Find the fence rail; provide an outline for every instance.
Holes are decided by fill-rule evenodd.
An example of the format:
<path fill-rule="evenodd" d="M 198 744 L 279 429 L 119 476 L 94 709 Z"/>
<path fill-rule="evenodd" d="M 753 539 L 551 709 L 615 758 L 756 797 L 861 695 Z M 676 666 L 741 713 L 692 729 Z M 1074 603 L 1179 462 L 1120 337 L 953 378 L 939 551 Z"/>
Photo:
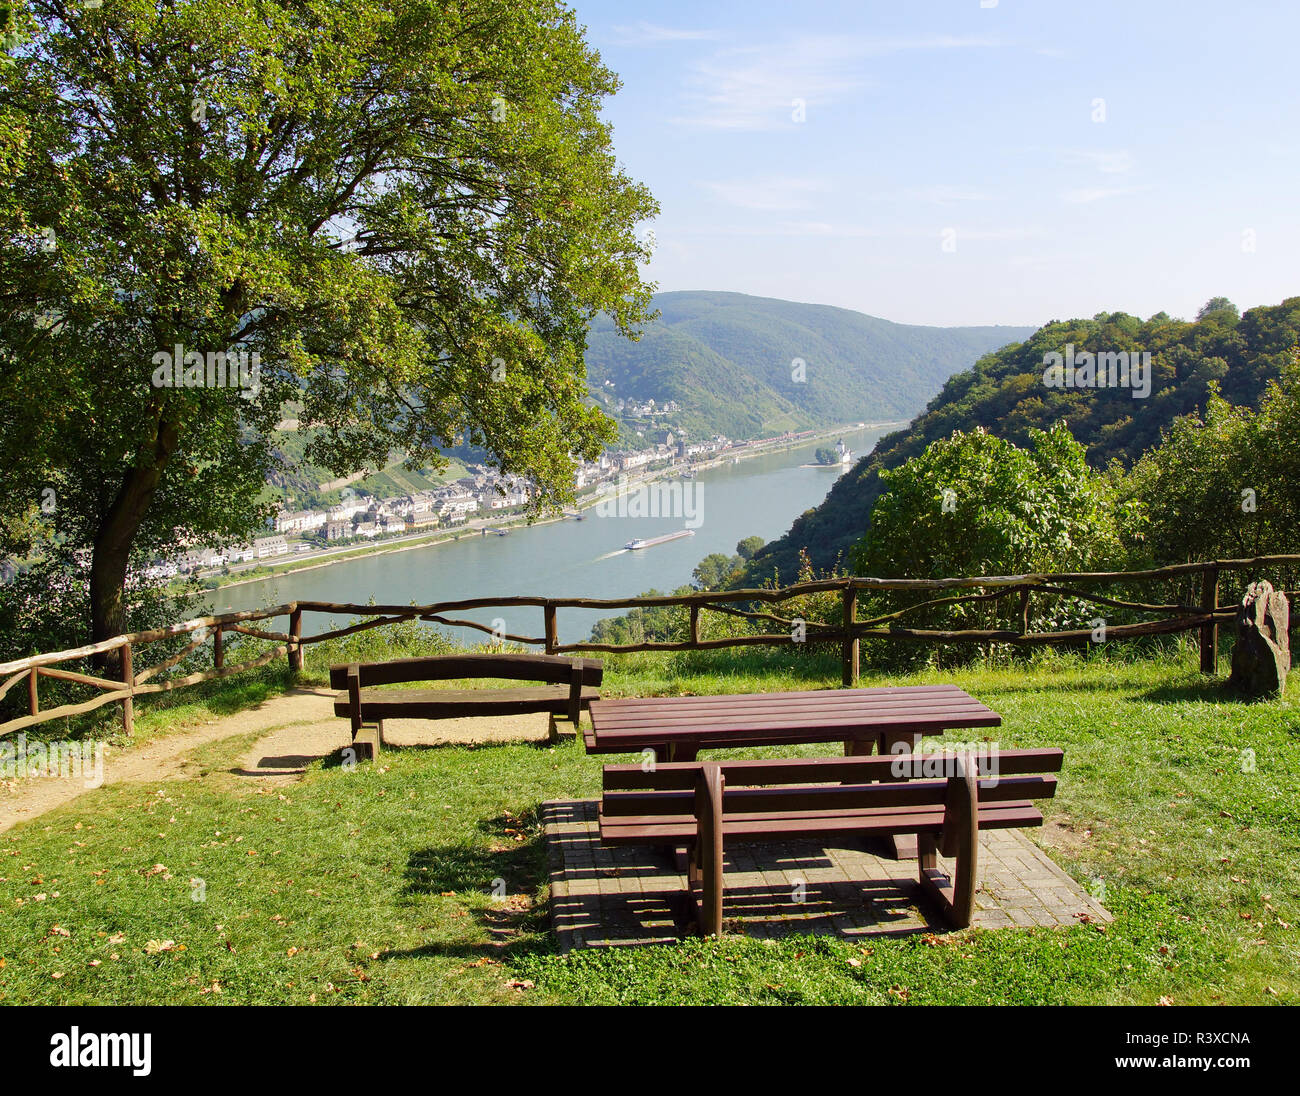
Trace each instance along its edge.
<path fill-rule="evenodd" d="M 1073 598 L 1156 618 L 1107 627 L 1107 640 L 1199 630 L 1200 671 L 1215 673 L 1218 626 L 1233 619 L 1235 606 L 1220 606 L 1218 594 L 1222 574 L 1300 565 L 1300 555 L 1275 555 L 1190 563 L 1140 571 L 1060 573 L 928 579 L 845 577 L 804 582 L 781 588 L 744 589 L 616 598 L 481 597 L 423 605 L 363 605 L 304 600 L 261 609 L 198 618 L 157 629 L 121 635 L 79 648 L 35 655 L 0 664 L 0 700 L 25 680 L 29 714 L 0 723 L 0 736 L 51 720 L 83 714 L 110 703 L 122 703 L 124 731 L 134 730 L 134 697 L 177 689 L 262 666 L 284 654 L 292 671 L 301 671 L 305 646 L 411 620 L 485 632 L 502 641 L 543 647 L 547 653 L 705 650 L 757 645 L 831 643 L 840 645 L 843 685 L 858 682 L 862 639 L 906 642 L 1027 646 L 1086 644 L 1094 638 L 1091 628 L 1030 632 L 1031 600 L 1034 594 Z M 629 643 L 559 643 L 557 617 L 559 609 L 627 609 L 652 606 L 677 606 L 689 609 L 689 640 Z M 1021 629 L 994 628 L 947 630 L 898 626 L 897 622 L 918 611 L 943 605 L 993 601 L 1018 595 Z M 1108 583 L 1132 584 L 1200 578 L 1200 598 L 1194 603 L 1151 603 L 1101 595 L 1080 587 Z M 736 605 L 776 605 L 805 595 L 838 592 L 842 607 L 839 626 L 743 608 Z M 503 633 L 477 621 L 448 615 L 472 610 L 534 607 L 542 609 L 543 636 Z M 929 599 L 863 619 L 857 617 L 860 592 L 967 592 Z M 783 626 L 784 631 L 701 639 L 701 620 L 705 611 Z M 39 682 L 43 676 L 100 689 L 90 700 L 40 709 Z M 230 633 L 268 641 L 276 645 L 242 664 L 225 664 L 225 636 Z M 145 646 L 184 636 L 193 637 L 180 651 L 151 667 L 135 671 L 135 653 Z M 120 677 L 116 680 L 57 666 L 119 651 Z M 212 639 L 212 668 L 165 680 L 153 681 Z M 344 614 L 368 618 L 353 625 L 303 636 L 304 613 Z M 252 627 L 254 622 L 288 616 L 288 633 Z"/>

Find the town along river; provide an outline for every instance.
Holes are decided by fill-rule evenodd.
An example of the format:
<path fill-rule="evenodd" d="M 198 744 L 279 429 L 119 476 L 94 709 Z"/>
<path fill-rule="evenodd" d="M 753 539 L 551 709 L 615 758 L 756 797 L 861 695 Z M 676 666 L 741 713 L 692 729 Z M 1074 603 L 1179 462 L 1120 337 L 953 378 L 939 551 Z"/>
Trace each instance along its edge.
<path fill-rule="evenodd" d="M 513 529 L 505 536 L 466 531 L 457 541 L 357 558 L 215 590 L 208 601 L 214 613 L 237 611 L 303 600 L 359 604 L 422 604 L 479 597 L 523 595 L 602 598 L 631 597 L 654 588 L 665 593 L 690 582 L 695 564 L 711 553 L 735 554 L 737 542 L 755 534 L 770 542 L 788 530 L 795 517 L 820 503 L 844 469 L 814 466 L 815 449 L 834 445 L 834 438 L 699 471 L 694 481 L 660 480 L 687 509 L 674 516 L 639 516 L 641 508 L 632 497 L 620 508 L 609 502 L 602 509 L 616 511 L 605 516 L 589 506 L 580 522 L 572 518 Z M 543 635 L 542 610 L 537 607 L 474 610 L 453 614 L 491 626 L 500 617 L 511 634 Z M 560 610 L 556 616 L 561 643 L 585 640 L 597 620 L 623 611 Z M 868 451 L 887 430 L 871 428 L 841 435 L 856 457 Z M 625 550 L 624 544 L 681 531 L 690 523 L 695 533 L 636 550 Z M 313 612 L 303 619 L 306 634 L 328 630 L 328 617 Z M 484 635 L 464 628 L 458 639 L 482 643 Z M 341 627 L 353 618 L 339 616 L 333 623 Z M 782 575 L 782 582 L 795 582 L 795 575 Z"/>

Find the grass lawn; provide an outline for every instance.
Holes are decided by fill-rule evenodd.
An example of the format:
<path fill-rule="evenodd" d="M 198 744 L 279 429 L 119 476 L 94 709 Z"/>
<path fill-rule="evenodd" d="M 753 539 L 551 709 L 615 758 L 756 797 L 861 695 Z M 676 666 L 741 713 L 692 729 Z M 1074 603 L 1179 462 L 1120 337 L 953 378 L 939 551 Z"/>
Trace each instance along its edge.
<path fill-rule="evenodd" d="M 576 744 L 387 751 L 378 765 L 316 767 L 296 786 L 268 788 L 226 772 L 250 741 L 228 740 L 200 750 L 201 776 L 191 780 L 104 787 L 0 837 L 0 1003 L 669 1003 L 1300 1003 L 1300 714 L 1291 702 L 1239 705 L 1182 663 L 1105 661 L 1046 656 L 1032 663 L 864 679 L 863 685 L 954 681 L 1003 714 L 1004 727 L 987 733 L 1004 747 L 1060 745 L 1066 754 L 1058 798 L 1043 803 L 1058 863 L 1087 886 L 1101 887 L 1116 922 L 1061 930 L 999 930 L 859 942 L 803 937 L 772 944 L 735 937 L 660 947 L 556 954 L 549 930 L 537 806 L 546 799 L 597 795 L 600 765 Z M 837 684 L 834 662 L 780 651 L 624 656 L 609 662 L 607 693 L 749 692 Z M 145 727 L 205 717 L 221 703 L 219 691 L 184 705 L 141 713 Z M 245 701 L 274 689 L 261 678 L 242 687 Z M 492 896 L 494 879 L 504 881 L 505 898 Z"/>

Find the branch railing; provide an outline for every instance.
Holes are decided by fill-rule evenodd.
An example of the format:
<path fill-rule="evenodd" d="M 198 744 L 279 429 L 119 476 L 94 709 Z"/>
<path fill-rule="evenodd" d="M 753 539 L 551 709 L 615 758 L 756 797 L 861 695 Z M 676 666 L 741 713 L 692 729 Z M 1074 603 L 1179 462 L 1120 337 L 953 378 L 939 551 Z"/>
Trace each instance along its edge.
<path fill-rule="evenodd" d="M 1236 606 L 1219 604 L 1219 584 L 1224 573 L 1300 566 L 1300 555 L 1273 555 L 1252 558 L 1188 563 L 1140 571 L 1054 573 L 931 579 L 844 577 L 808 581 L 781 588 L 744 589 L 614 598 L 481 597 L 423 605 L 361 605 L 302 600 L 267 608 L 203 617 L 151 630 L 122 635 L 78 648 L 36 655 L 0 664 L 0 700 L 25 681 L 29 713 L 0 723 L 0 736 L 56 719 L 80 715 L 112 703 L 121 703 L 124 732 L 134 731 L 134 698 L 194 685 L 260 667 L 284 655 L 292 672 L 303 670 L 304 647 L 411 620 L 484 632 L 498 641 L 543 647 L 547 653 L 709 650 L 743 646 L 830 642 L 839 646 L 844 686 L 856 684 L 860 670 L 860 646 L 863 639 L 917 643 L 1033 646 L 1086 644 L 1095 640 L 1093 628 L 1032 631 L 1030 605 L 1033 594 L 1073 598 L 1096 605 L 1156 617 L 1106 628 L 1106 640 L 1199 631 L 1200 671 L 1215 673 L 1218 626 L 1233 620 Z M 622 643 L 594 642 L 560 643 L 557 622 L 559 609 L 604 610 L 644 608 L 658 606 L 684 606 L 689 612 L 688 639 Z M 900 626 L 899 621 L 921 610 L 994 601 L 1018 595 L 1019 628 L 936 629 Z M 1082 588 L 1092 585 L 1157 583 L 1169 580 L 1199 580 L 1200 596 L 1194 602 L 1147 602 L 1105 596 Z M 541 608 L 543 636 L 512 634 L 455 614 L 476 609 Z M 786 616 L 753 607 L 774 606 L 803 596 L 838 592 L 841 608 L 838 625 Z M 704 611 L 786 629 L 705 639 L 701 631 Z M 39 683 L 45 677 L 99 689 L 89 700 L 41 709 Z M 859 595 L 885 592 L 945 594 L 859 619 Z M 224 661 L 227 634 L 273 643 L 255 657 L 231 666 Z M 342 614 L 367 618 L 352 625 L 303 636 L 304 613 Z M 182 648 L 157 664 L 137 671 L 135 654 L 143 647 L 190 636 Z M 117 651 L 118 679 L 60 668 L 59 663 L 77 663 Z M 197 651 L 212 639 L 212 668 L 155 681 Z M 252 627 L 253 623 L 288 616 L 288 632 Z"/>

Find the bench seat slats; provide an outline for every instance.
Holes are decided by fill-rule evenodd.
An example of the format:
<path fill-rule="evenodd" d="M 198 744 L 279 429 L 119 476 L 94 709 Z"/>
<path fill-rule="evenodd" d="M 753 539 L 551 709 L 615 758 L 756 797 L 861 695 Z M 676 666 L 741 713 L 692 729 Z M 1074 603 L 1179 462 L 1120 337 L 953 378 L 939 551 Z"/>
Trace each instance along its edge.
<path fill-rule="evenodd" d="M 890 755 L 867 755 L 852 757 L 745 759 L 722 762 L 729 787 L 776 784 L 847 782 L 860 783 L 877 779 L 888 780 L 897 757 Z M 692 790 L 698 778 L 699 762 L 662 762 L 648 769 L 638 764 L 611 764 L 603 767 L 603 783 L 606 791 L 643 789 Z M 996 750 L 998 771 L 1001 776 L 1060 772 L 1064 752 L 1058 748 Z M 935 754 L 909 755 L 923 764 L 926 759 L 942 756 Z M 976 759 L 993 755 L 975 754 Z"/>
<path fill-rule="evenodd" d="M 569 689 L 561 686 L 542 686 L 530 688 L 475 689 L 467 690 L 362 688 L 361 693 L 362 708 L 366 719 L 427 718 L 431 719 L 486 715 L 542 713 L 565 714 L 569 704 Z M 344 692 L 334 697 L 334 711 L 337 716 L 349 716 L 348 694 Z M 582 703 L 587 704 L 599 696 L 599 688 L 584 686 L 581 691 Z"/>
<path fill-rule="evenodd" d="M 833 811 L 769 812 L 737 816 L 723 815 L 723 837 L 730 841 L 760 841 L 843 832 L 871 835 L 939 834 L 944 826 L 944 809 L 940 806 L 838 812 Z M 697 824 L 695 815 L 609 818 L 602 809 L 599 814 L 601 842 L 615 845 L 628 844 L 681 846 L 692 844 L 696 840 Z M 1029 802 L 1011 802 L 979 807 L 979 828 L 1022 828 L 1042 825 L 1042 813 Z"/>
<path fill-rule="evenodd" d="M 723 798 L 724 812 L 740 814 L 756 810 L 846 810 L 942 804 L 946 789 L 946 780 L 803 788 L 792 786 L 761 788 L 726 787 Z M 606 791 L 602 806 L 605 817 L 670 815 L 691 813 L 694 801 L 693 791 Z M 979 801 L 989 803 L 1054 797 L 1057 784 L 1056 776 L 1020 775 L 979 781 Z"/>

